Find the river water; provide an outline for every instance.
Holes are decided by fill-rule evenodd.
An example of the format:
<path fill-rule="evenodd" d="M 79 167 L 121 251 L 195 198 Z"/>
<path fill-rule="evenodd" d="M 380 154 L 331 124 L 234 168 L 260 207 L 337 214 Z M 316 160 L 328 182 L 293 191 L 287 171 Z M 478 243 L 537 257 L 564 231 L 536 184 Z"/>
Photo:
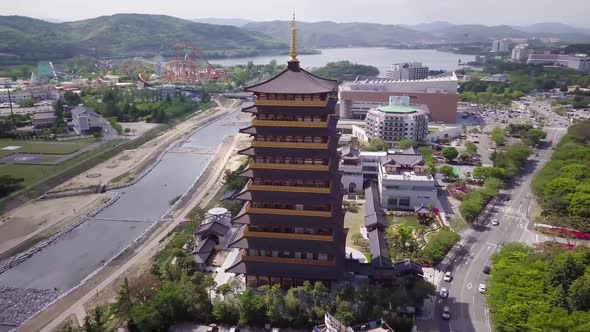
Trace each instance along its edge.
<path fill-rule="evenodd" d="M 381 75 L 385 75 L 385 70 L 395 63 L 406 62 L 421 62 L 432 70 L 453 70 L 458 68 L 459 59 L 462 63 L 474 61 L 475 55 L 458 54 L 425 49 L 414 50 L 398 49 L 394 49 L 379 47 L 372 48 L 337 48 L 321 49 L 322 54 L 298 55 L 301 64 L 304 68 L 319 67 L 323 66 L 330 62 L 345 60 L 355 63 L 376 66 L 380 71 Z M 284 64 L 287 60 L 288 55 L 271 55 L 269 56 L 261 56 L 237 58 L 225 59 L 211 59 L 211 63 L 225 66 L 229 66 L 241 64 L 247 64 L 250 60 L 255 64 L 268 64 L 272 59 L 276 60 L 278 64 Z"/>
<path fill-rule="evenodd" d="M 173 200 L 187 191 L 204 170 L 226 135 L 234 135 L 243 124 L 236 123 L 240 112 L 234 112 L 198 130 L 186 140 L 165 154 L 161 162 L 150 172 L 136 184 L 120 190 L 121 198 L 98 214 L 29 259 L 0 275 L 0 285 L 17 288 L 56 289 L 62 292 L 74 287 L 90 274 L 129 245 L 167 212 Z"/>

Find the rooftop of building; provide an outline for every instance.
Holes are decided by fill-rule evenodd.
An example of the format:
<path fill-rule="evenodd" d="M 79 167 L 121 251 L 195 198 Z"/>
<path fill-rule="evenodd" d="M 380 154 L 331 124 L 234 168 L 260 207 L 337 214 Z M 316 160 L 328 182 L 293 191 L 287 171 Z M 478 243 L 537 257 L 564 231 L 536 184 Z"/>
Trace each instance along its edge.
<path fill-rule="evenodd" d="M 375 77 L 367 77 L 359 76 L 353 81 L 344 81 L 340 86 L 341 89 L 349 89 L 353 86 L 371 85 L 378 84 L 388 84 L 392 85 L 411 82 L 422 82 L 426 83 L 433 82 L 458 82 L 458 79 L 454 71 L 450 71 L 436 76 L 432 76 L 424 79 L 412 80 L 401 80 L 385 78 Z"/>
<path fill-rule="evenodd" d="M 390 114 L 407 114 L 416 113 L 420 110 L 410 106 L 408 106 L 388 105 L 386 106 L 381 106 L 377 108 L 379 111 Z"/>

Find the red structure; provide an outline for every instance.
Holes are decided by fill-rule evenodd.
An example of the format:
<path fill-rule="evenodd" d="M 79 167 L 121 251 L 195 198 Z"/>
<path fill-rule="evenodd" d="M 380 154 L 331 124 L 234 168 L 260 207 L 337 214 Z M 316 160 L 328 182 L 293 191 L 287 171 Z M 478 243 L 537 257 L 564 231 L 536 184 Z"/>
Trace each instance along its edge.
<path fill-rule="evenodd" d="M 207 60 L 201 51 L 196 46 L 185 44 L 177 44 L 175 47 L 175 59 L 166 64 L 165 77 L 168 82 L 181 82 L 186 83 L 201 82 L 205 82 L 213 80 L 225 80 L 225 74 L 223 70 L 214 68 Z"/>

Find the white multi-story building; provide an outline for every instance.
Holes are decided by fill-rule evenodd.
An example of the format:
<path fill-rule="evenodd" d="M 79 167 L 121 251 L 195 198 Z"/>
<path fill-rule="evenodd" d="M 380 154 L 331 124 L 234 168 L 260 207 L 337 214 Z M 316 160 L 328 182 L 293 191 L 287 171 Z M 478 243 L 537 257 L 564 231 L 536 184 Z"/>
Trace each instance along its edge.
<path fill-rule="evenodd" d="M 430 112 L 426 110 L 409 106 L 409 96 L 391 96 L 389 105 L 377 107 L 369 111 L 366 118 L 366 135 L 369 140 L 376 139 L 381 139 L 387 142 L 396 142 L 405 139 L 410 139 L 418 141 L 424 140 L 428 133 L 428 125 Z"/>
<path fill-rule="evenodd" d="M 511 58 L 514 62 L 523 63 L 527 61 L 529 54 L 528 44 L 519 44 L 514 47 L 512 51 Z"/>
<path fill-rule="evenodd" d="M 390 150 L 386 152 L 366 152 L 352 146 L 342 150 L 342 157 L 339 168 L 343 173 L 341 180 L 344 189 L 349 193 L 361 193 L 365 183 L 371 180 L 377 180 L 381 200 L 381 204 L 384 208 L 397 209 L 412 209 L 416 206 L 436 205 L 437 199 L 437 192 L 434 179 L 426 173 L 426 165 L 421 155 L 412 148 L 405 150 Z"/>
<path fill-rule="evenodd" d="M 506 40 L 494 40 L 492 43 L 492 52 L 496 53 L 507 52 L 508 52 L 508 41 Z"/>
<path fill-rule="evenodd" d="M 386 77 L 390 79 L 399 80 L 419 80 L 428 78 L 429 67 L 423 66 L 421 62 L 407 62 L 403 63 L 393 64 L 390 68 L 386 70 Z"/>
<path fill-rule="evenodd" d="M 568 61 L 568 67 L 577 70 L 586 72 L 590 72 L 590 58 L 588 55 L 584 54 L 575 54 L 577 55 L 569 56 Z"/>
<path fill-rule="evenodd" d="M 86 134 L 98 131 L 99 133 L 102 129 L 102 125 L 101 116 L 97 114 L 94 110 L 87 108 L 83 106 L 79 106 L 74 108 L 71 112 L 72 116 L 72 121 L 74 126 L 74 130 L 79 134 Z"/>

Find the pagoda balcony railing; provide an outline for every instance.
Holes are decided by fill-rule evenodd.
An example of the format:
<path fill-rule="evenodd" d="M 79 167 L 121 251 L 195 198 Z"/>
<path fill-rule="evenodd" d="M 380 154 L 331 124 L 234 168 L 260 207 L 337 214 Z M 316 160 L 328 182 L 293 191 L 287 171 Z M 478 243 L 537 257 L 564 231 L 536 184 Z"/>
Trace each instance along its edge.
<path fill-rule="evenodd" d="M 329 100 L 320 101 L 298 100 L 266 100 L 256 99 L 254 103 L 256 107 L 257 106 L 284 106 L 307 107 L 325 107 Z"/>
<path fill-rule="evenodd" d="M 252 141 L 251 144 L 252 147 L 269 148 L 281 148 L 304 149 L 328 149 L 328 143 L 317 143 L 281 142 L 256 141 Z"/>
<path fill-rule="evenodd" d="M 249 206 L 246 209 L 246 213 L 257 214 L 283 215 L 294 216 L 300 216 L 321 217 L 331 217 L 332 215 L 331 211 L 304 210 L 286 209 L 262 208 L 256 208 Z"/>
<path fill-rule="evenodd" d="M 248 185 L 248 190 L 255 191 L 268 191 L 283 192 L 306 193 L 313 193 L 328 194 L 331 192 L 330 188 L 314 187 L 309 187 L 287 186 L 263 185 L 257 185 L 250 183 Z"/>
<path fill-rule="evenodd" d="M 335 261 L 325 260 L 327 261 L 309 259 L 289 258 L 276 257 L 262 256 L 248 256 L 244 250 L 241 260 L 245 262 L 250 262 L 273 263 L 294 264 L 307 265 L 330 266 L 335 266 Z"/>
<path fill-rule="evenodd" d="M 317 241 L 332 241 L 333 239 L 332 235 L 322 235 L 310 234 L 290 233 L 268 232 L 251 231 L 247 228 L 244 232 L 244 236 L 247 237 L 265 238 L 280 239 L 306 240 Z"/>
<path fill-rule="evenodd" d="M 253 169 L 267 169 L 290 170 L 313 171 L 329 171 L 329 165 L 315 165 L 293 164 L 288 164 L 266 163 L 259 163 L 253 162 L 248 166 Z"/>
<path fill-rule="evenodd" d="M 297 127 L 320 128 L 326 128 L 328 124 L 327 120 L 322 122 L 308 121 L 294 121 L 262 120 L 253 120 L 252 123 L 253 126 L 270 127 Z"/>

